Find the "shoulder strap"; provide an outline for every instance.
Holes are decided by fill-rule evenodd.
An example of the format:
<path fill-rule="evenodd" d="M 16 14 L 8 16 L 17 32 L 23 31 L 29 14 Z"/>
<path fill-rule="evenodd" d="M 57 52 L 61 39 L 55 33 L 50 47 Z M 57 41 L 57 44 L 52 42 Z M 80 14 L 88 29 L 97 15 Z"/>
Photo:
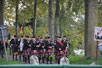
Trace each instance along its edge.
<path fill-rule="evenodd" d="M 64 46 L 62 42 L 58 41 L 58 43 L 59 43 L 63 46 Z"/>

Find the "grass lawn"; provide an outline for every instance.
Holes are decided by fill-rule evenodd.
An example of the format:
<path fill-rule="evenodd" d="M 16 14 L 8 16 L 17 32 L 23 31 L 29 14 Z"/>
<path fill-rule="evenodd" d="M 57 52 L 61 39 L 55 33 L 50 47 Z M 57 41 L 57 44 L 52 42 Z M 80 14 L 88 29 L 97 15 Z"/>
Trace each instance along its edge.
<path fill-rule="evenodd" d="M 23 63 L 15 61 L 13 61 L 9 60 L 7 64 L 6 60 L 7 59 L 0 58 L 0 65 L 5 65 L 6 63 L 6 65 L 13 64 L 23 64 Z"/>
<path fill-rule="evenodd" d="M 81 64 L 85 65 L 89 64 L 88 65 L 95 61 L 95 59 L 93 59 L 93 60 L 88 57 L 80 56 L 69 56 L 70 63 L 73 64 L 79 64 L 83 65 Z M 23 63 L 15 61 L 13 61 L 9 60 L 8 64 L 6 61 L 6 59 L 4 59 L 0 58 L 0 65 L 5 65 L 6 63 L 6 65 L 15 64 L 23 64 Z M 98 58 L 98 64 L 101 65 L 102 65 L 102 58 Z M 53 56 L 53 60 L 56 60 L 54 58 Z"/>
<path fill-rule="evenodd" d="M 69 56 L 70 63 L 73 64 L 90 64 L 96 60 L 94 59 L 90 59 L 89 57 L 79 56 Z M 102 57 L 100 58 L 98 58 L 98 64 L 101 65 L 102 65 Z"/>
<path fill-rule="evenodd" d="M 95 59 L 90 59 L 89 57 L 79 56 L 69 56 L 68 58 L 70 62 L 70 64 L 82 64 L 80 65 L 84 64 L 82 65 L 88 65 L 97 60 Z M 101 65 L 102 65 L 102 57 L 100 58 L 98 58 L 98 64 Z M 54 59 L 55 55 L 54 54 L 53 59 L 53 61 L 55 61 L 55 57 Z"/>

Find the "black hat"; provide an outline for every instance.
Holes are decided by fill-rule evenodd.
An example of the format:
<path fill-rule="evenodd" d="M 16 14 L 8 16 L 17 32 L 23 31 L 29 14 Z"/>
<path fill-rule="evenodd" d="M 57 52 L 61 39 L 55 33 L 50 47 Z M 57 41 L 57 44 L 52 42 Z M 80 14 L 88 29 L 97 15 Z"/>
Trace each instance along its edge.
<path fill-rule="evenodd" d="M 65 37 L 67 36 L 62 36 Z"/>
<path fill-rule="evenodd" d="M 56 36 L 57 39 L 59 36 Z"/>
<path fill-rule="evenodd" d="M 48 38 L 50 38 L 49 35 Z"/>
<path fill-rule="evenodd" d="M 31 37 L 34 38 L 36 37 Z"/>
<path fill-rule="evenodd" d="M 15 34 L 14 37 L 17 37 Z"/>
<path fill-rule="evenodd" d="M 58 37 L 61 38 L 61 36 Z"/>
<path fill-rule="evenodd" d="M 26 36 L 26 38 L 29 38 L 29 36 Z"/>
<path fill-rule="evenodd" d="M 20 37 L 23 38 L 23 36 Z"/>
<path fill-rule="evenodd" d="M 40 37 L 39 35 L 38 37 Z"/>

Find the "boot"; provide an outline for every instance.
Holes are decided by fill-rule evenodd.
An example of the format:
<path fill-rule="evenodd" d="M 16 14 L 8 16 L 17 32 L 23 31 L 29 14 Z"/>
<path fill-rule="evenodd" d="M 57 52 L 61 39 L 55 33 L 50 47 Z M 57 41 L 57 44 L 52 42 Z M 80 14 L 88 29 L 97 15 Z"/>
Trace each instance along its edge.
<path fill-rule="evenodd" d="M 13 62 L 14 60 L 14 54 L 12 54 Z"/>
<path fill-rule="evenodd" d="M 16 62 L 18 60 L 17 57 L 17 53 L 16 56 L 16 60 L 15 58 Z"/>
<path fill-rule="evenodd" d="M 26 64 L 27 62 L 27 58 L 26 56 L 24 60 L 25 62 Z"/>
<path fill-rule="evenodd" d="M 39 62 L 40 64 L 41 57 L 39 57 Z"/>
<path fill-rule="evenodd" d="M 44 61 L 45 57 L 42 57 L 42 62 L 45 63 Z"/>
<path fill-rule="evenodd" d="M 30 63 L 30 56 L 28 54 L 28 63 Z"/>
<path fill-rule="evenodd" d="M 25 60 L 25 58 L 23 54 L 23 63 Z"/>
<path fill-rule="evenodd" d="M 21 62 L 21 56 L 20 54 L 19 59 Z"/>
<path fill-rule="evenodd" d="M 50 57 L 50 64 L 52 64 L 52 57 Z"/>
<path fill-rule="evenodd" d="M 60 57 L 58 60 L 58 64 L 60 64 Z"/>
<path fill-rule="evenodd" d="M 4 58 L 4 55 L 1 51 L 1 58 Z"/>
<path fill-rule="evenodd" d="M 46 59 L 47 64 L 48 64 L 49 58 L 48 56 Z"/>
<path fill-rule="evenodd" d="M 4 55 L 1 55 L 1 58 L 4 58 Z"/>

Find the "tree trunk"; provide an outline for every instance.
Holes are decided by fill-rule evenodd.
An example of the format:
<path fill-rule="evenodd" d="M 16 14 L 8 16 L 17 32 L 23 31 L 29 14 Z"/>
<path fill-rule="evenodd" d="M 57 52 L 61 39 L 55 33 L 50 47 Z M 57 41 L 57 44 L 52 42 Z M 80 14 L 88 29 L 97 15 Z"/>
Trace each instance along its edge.
<path fill-rule="evenodd" d="M 0 25 L 4 25 L 4 0 L 0 0 Z"/>
<path fill-rule="evenodd" d="M 33 25 L 33 37 L 35 37 L 36 33 L 36 12 L 37 4 L 37 0 L 35 0 L 34 9 L 34 14 Z"/>
<path fill-rule="evenodd" d="M 60 0 L 56 0 L 56 7 L 55 18 L 55 22 L 54 26 L 55 32 L 54 30 L 55 36 L 57 35 L 58 37 L 60 35 L 59 24 L 59 18 L 60 6 Z"/>
<path fill-rule="evenodd" d="M 18 39 L 18 25 L 17 27 L 18 23 L 18 6 L 19 0 L 16 0 L 16 35 Z"/>
<path fill-rule="evenodd" d="M 52 0 L 49 0 L 49 26 L 48 24 L 49 31 L 49 35 L 51 38 L 52 40 L 53 38 L 53 26 L 52 17 L 53 13 L 52 6 Z"/>
<path fill-rule="evenodd" d="M 98 7 L 98 2 L 97 1 L 99 0 L 85 0 L 85 56 L 89 56 L 93 58 L 96 56 L 96 44 L 94 40 L 94 29 L 98 22 L 98 15 L 97 17 L 98 13 L 98 10 L 97 5 Z"/>

